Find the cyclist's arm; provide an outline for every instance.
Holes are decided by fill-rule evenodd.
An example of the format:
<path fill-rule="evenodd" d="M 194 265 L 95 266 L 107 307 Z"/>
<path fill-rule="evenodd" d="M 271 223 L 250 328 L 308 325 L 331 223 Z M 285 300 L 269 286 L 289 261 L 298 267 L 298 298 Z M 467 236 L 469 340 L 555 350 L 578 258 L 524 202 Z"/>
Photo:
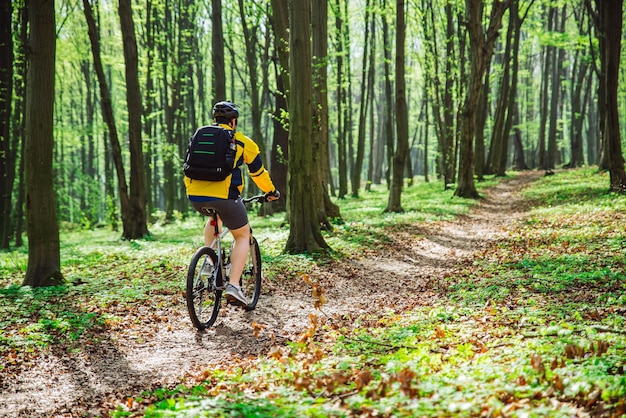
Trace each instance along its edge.
<path fill-rule="evenodd" d="M 243 160 L 247 164 L 249 173 L 251 178 L 260 189 L 265 193 L 273 192 L 275 188 L 269 173 L 265 168 L 262 162 L 259 148 L 257 144 L 249 138 L 244 135 L 240 135 L 244 138 L 237 138 L 244 143 Z"/>

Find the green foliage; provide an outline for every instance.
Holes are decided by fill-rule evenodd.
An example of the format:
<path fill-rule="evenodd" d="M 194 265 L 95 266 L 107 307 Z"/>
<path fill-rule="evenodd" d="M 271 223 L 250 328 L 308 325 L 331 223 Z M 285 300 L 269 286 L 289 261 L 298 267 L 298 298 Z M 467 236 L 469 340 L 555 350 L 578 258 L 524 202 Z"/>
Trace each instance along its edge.
<path fill-rule="evenodd" d="M 291 349 L 275 348 L 266 357 L 243 368 L 210 370 L 202 385 L 208 394 L 199 398 L 180 393 L 172 396 L 167 404 L 155 403 L 147 409 L 147 415 L 160 416 L 204 414 L 208 416 L 232 416 L 241 413 L 244 404 L 255 409 L 256 416 L 479 416 L 538 416 L 561 417 L 577 415 L 582 407 L 592 411 L 624 411 L 623 400 L 626 396 L 624 312 L 624 220 L 626 209 L 624 198 L 606 194 L 606 180 L 589 170 L 578 170 L 543 179 L 525 192 L 535 198 L 536 206 L 527 222 L 515 226 L 508 238 L 488 249 L 458 276 L 447 279 L 447 292 L 434 299 L 431 306 L 385 311 L 365 317 L 323 318 L 312 322 L 311 327 Z M 363 224 L 380 225 L 381 231 L 394 230 L 393 223 L 374 209 L 354 209 Z M 370 233 L 351 232 L 364 247 L 375 241 Z M 349 225 L 352 212 L 343 208 Z"/>
<path fill-rule="evenodd" d="M 328 417 L 361 416 L 575 416 L 585 409 L 592 414 L 623 415 L 626 395 L 626 320 L 626 255 L 626 198 L 606 193 L 606 178 L 589 168 L 543 178 L 524 191 L 534 205 L 527 220 L 514 225 L 506 237 L 475 256 L 473 262 L 463 264 L 455 275 L 434 283 L 426 304 L 397 304 L 366 315 L 348 314 L 341 317 L 312 317 L 310 326 L 294 342 L 276 346 L 259 359 L 234 359 L 227 365 L 212 366 L 194 383 L 146 391 L 138 397 L 125 399 L 112 417 L 134 416 L 139 412 L 148 417 L 191 416 L 227 417 L 232 416 Z M 106 341 L 111 331 L 123 331 L 128 338 L 142 339 L 141 326 L 148 323 L 169 326 L 160 312 L 181 308 L 185 264 L 201 241 L 202 217 L 195 217 L 169 225 L 153 225 L 151 240 L 120 241 L 112 231 L 65 232 L 62 236 L 63 269 L 69 284 L 40 290 L 18 286 L 27 255 L 17 252 L 0 254 L 0 353 L 6 360 L 0 371 L 53 346 L 73 351 Z M 333 260 L 368 254 L 397 246 L 404 234 L 420 234 L 434 222 L 465 213 L 474 202 L 454 198 L 436 185 L 422 183 L 407 189 L 405 214 L 383 214 L 382 190 L 363 193 L 361 199 L 339 200 L 344 221 L 327 237 L 336 250 L 333 254 L 288 256 L 280 253 L 287 232 L 282 214 L 266 218 L 249 217 L 261 245 L 267 279 L 279 283 L 310 274 Z"/>

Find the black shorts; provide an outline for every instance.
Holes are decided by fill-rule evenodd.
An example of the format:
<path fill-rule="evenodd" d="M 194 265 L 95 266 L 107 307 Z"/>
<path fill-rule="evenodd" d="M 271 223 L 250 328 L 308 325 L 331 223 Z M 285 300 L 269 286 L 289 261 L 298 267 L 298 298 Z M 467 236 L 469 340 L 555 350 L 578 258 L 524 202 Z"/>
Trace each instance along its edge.
<path fill-rule="evenodd" d="M 221 199 L 204 202 L 190 201 L 193 208 L 201 214 L 208 216 L 208 210 L 212 209 L 219 213 L 224 225 L 231 230 L 235 230 L 244 226 L 248 223 L 247 211 L 241 199 Z"/>

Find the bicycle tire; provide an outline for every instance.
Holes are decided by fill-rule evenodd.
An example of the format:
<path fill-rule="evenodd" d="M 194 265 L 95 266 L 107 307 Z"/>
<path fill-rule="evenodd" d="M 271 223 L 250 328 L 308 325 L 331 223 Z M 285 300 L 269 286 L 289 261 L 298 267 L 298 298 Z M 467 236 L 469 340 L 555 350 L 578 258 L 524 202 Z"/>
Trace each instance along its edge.
<path fill-rule="evenodd" d="M 249 298 L 249 302 L 247 306 L 245 306 L 245 310 L 250 311 L 256 307 L 261 291 L 261 283 L 262 279 L 261 270 L 261 258 L 259 245 L 254 237 L 252 236 L 248 256 L 241 279 L 242 288 L 244 292 Z"/>
<path fill-rule="evenodd" d="M 186 288 L 186 300 L 189 313 L 193 325 L 199 330 L 203 330 L 213 325 L 217 318 L 220 306 L 223 284 L 222 272 L 218 265 L 218 258 L 214 250 L 208 247 L 201 247 L 196 251 L 191 260 L 188 270 Z M 202 268 L 205 264 L 209 266 L 208 271 L 201 272 Z"/>

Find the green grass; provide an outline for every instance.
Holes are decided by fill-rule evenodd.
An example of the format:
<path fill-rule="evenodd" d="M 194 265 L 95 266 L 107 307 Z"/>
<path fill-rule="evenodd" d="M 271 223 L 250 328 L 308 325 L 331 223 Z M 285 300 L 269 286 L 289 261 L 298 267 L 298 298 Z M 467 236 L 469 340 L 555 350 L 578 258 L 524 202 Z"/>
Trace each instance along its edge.
<path fill-rule="evenodd" d="M 300 340 L 273 349 L 261 359 L 236 359 L 234 366 L 210 368 L 197 383 L 148 391 L 134 401 L 140 406 L 131 411 L 121 405 L 113 416 L 277 416 L 286 417 L 399 416 L 469 416 L 570 417 L 582 408 L 592 415 L 626 416 L 626 379 L 626 197 L 608 193 L 608 178 L 589 168 L 543 177 L 523 192 L 534 205 L 527 220 L 513 227 L 507 237 L 459 268 L 459 273 L 438 284 L 429 306 L 389 309 L 373 314 L 313 321 Z M 124 243 L 117 233 L 105 230 L 66 232 L 61 235 L 63 270 L 69 284 L 44 290 L 19 287 L 28 255 L 22 250 L 0 254 L 0 355 L 12 359 L 1 368 L 55 345 L 71 351 L 97 342 L 102 328 L 124 327 L 128 322 L 149 320 L 141 308 L 149 297 L 152 305 L 164 310 L 181 303 L 184 269 L 195 248 L 200 245 L 203 219 L 194 215 L 171 226 L 151 225 L 152 238 Z M 383 213 L 388 193 L 380 188 L 338 201 L 344 219 L 324 235 L 334 251 L 330 254 L 290 256 L 281 253 L 288 233 L 283 213 L 267 218 L 250 217 L 262 250 L 268 278 L 279 282 L 303 275 L 333 259 L 357 256 L 391 245 L 397 233 L 420 234 L 433 222 L 450 219 L 467 212 L 475 202 L 453 197 L 451 191 L 442 191 L 441 183 L 418 183 L 403 192 L 403 214 Z M 496 183 L 493 179 L 479 185 L 480 190 Z"/>

